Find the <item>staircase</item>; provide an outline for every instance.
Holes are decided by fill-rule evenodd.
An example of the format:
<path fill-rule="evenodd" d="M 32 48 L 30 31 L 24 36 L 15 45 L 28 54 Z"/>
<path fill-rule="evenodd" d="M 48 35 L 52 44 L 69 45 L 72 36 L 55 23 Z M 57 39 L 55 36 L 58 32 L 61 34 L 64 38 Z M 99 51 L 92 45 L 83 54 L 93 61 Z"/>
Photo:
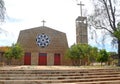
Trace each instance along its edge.
<path fill-rule="evenodd" d="M 68 69 L 64 70 L 47 70 L 49 69 L 44 70 L 40 70 L 36 69 L 38 70 L 0 70 L 0 84 L 50 84 L 48 83 L 55 84 L 120 84 L 120 69 L 79 69 L 69 70 L 71 69 L 67 70 Z"/>

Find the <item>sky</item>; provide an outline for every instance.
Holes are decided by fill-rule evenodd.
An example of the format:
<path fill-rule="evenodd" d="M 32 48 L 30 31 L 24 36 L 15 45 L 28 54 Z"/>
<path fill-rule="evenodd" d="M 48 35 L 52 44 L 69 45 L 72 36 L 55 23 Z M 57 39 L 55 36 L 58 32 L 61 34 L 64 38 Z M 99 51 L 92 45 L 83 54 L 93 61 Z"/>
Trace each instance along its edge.
<path fill-rule="evenodd" d="M 1 31 L 3 28 L 4 32 L 0 32 L 0 46 L 9 46 L 13 43 L 16 43 L 20 30 L 23 30 L 32 28 L 41 26 L 44 24 L 40 21 L 44 20 L 46 21 L 45 26 L 55 29 L 62 32 L 66 33 L 68 42 L 69 47 L 70 46 L 75 43 L 76 43 L 76 27 L 75 20 L 79 15 L 80 17 L 80 7 L 76 4 L 80 3 L 80 1 L 84 4 L 86 5 L 83 7 L 83 14 L 84 16 L 88 14 L 85 13 L 91 13 L 92 9 L 92 4 L 91 6 L 90 0 L 7 0 L 3 0 L 5 1 L 6 13 L 6 17 L 7 15 L 5 22 L 0 25 Z M 88 36 L 89 42 L 89 44 L 96 46 L 98 45 L 93 41 L 90 39 L 90 35 Z M 88 32 L 89 34 L 89 29 Z M 109 49 L 111 49 L 110 47 Z"/>

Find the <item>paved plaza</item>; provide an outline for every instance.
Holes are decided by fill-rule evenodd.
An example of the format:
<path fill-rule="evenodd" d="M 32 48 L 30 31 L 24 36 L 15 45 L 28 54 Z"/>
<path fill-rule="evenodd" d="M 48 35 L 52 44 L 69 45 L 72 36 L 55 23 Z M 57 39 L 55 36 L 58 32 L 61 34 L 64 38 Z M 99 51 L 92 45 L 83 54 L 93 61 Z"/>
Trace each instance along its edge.
<path fill-rule="evenodd" d="M 2 66 L 1 65 L 0 70 L 73 70 L 86 69 L 113 69 L 118 68 L 120 67 L 112 66 L 36 66 L 32 65 L 34 66 Z"/>

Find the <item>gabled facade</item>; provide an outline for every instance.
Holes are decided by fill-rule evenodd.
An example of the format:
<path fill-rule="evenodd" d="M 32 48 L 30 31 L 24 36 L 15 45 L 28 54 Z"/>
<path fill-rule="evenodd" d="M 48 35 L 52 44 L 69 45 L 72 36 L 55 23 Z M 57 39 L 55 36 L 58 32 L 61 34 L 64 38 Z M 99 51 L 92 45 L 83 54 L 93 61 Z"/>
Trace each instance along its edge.
<path fill-rule="evenodd" d="M 23 58 L 22 63 L 24 65 L 67 65 L 66 61 L 64 55 L 65 57 L 65 53 L 68 48 L 68 44 L 66 34 L 64 33 L 53 29 L 45 26 L 40 26 L 42 27 L 38 27 L 24 30 L 20 31 L 20 32 L 17 42 L 18 43 L 23 47 L 25 54 Z"/>

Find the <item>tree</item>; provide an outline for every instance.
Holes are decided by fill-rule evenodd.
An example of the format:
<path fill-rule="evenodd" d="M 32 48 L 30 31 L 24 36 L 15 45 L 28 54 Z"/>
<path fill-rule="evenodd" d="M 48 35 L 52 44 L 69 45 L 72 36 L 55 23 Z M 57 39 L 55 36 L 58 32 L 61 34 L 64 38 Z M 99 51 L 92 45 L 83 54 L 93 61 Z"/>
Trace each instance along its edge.
<path fill-rule="evenodd" d="M 84 63 L 88 65 L 94 62 L 96 62 L 96 58 L 98 55 L 98 48 L 97 47 L 93 47 L 87 44 L 79 44 L 80 47 L 81 45 L 81 50 L 82 50 L 81 54 L 82 56 L 82 60 L 83 60 L 86 62 Z"/>
<path fill-rule="evenodd" d="M 73 44 L 75 45 L 73 45 L 67 50 L 66 55 L 67 57 L 71 59 L 73 65 L 75 66 L 78 65 L 76 66 L 80 65 L 81 54 L 80 50 L 79 50 L 77 45 Z"/>
<path fill-rule="evenodd" d="M 13 59 L 20 59 L 23 55 L 24 53 L 22 47 L 18 44 L 11 44 L 13 45 L 9 48 L 11 49 L 8 49 L 5 53 L 5 57 L 8 59 L 9 63 L 9 65 L 12 60 Z"/>
<path fill-rule="evenodd" d="M 10 48 L 7 46 L 3 47 L 0 47 L 0 52 L 3 52 L 8 50 Z"/>
<path fill-rule="evenodd" d="M 4 0 L 0 0 L 0 22 L 3 22 L 5 19 L 5 14 L 6 10 Z"/>
<path fill-rule="evenodd" d="M 115 52 L 108 52 L 109 57 L 108 58 L 108 65 L 112 65 L 111 64 L 113 65 L 113 62 L 117 61 L 115 59 L 115 58 L 117 55 L 117 53 Z"/>
<path fill-rule="evenodd" d="M 103 62 L 107 62 L 108 61 L 108 57 L 109 55 L 105 49 L 103 49 L 99 51 L 99 56 L 98 54 L 97 61 L 102 63 L 101 64 L 101 66 Z"/>
<path fill-rule="evenodd" d="M 5 18 L 5 16 L 6 12 L 5 14 L 6 10 L 4 0 L 0 0 L 0 22 L 4 22 Z M 6 33 L 6 31 L 1 28 L 0 29 L 0 34 L 2 32 Z"/>
<path fill-rule="evenodd" d="M 8 49 L 7 52 L 6 50 L 4 55 L 7 59 L 8 64 L 10 65 L 11 62 L 13 57 L 11 50 L 12 49 Z"/>
<path fill-rule="evenodd" d="M 119 9 L 120 7 L 119 2 L 120 4 L 119 0 L 93 0 L 94 6 L 94 12 L 93 14 L 89 16 L 89 24 L 95 28 L 97 29 L 101 29 L 101 30 L 103 29 L 107 31 L 106 35 L 108 35 L 108 34 L 112 36 L 113 37 L 113 41 L 116 42 L 117 40 L 118 48 L 118 66 L 120 66 L 120 38 L 119 40 L 120 36 L 119 38 L 120 34 L 120 31 L 118 21 L 119 23 L 119 16 L 120 12 Z M 103 38 L 105 39 L 104 36 Z M 118 23 L 118 27 L 117 25 Z"/>
<path fill-rule="evenodd" d="M 96 62 L 96 59 L 98 55 L 98 48 L 96 47 L 91 47 L 89 55 L 89 59 L 90 63 Z"/>
<path fill-rule="evenodd" d="M 120 40 L 120 21 L 117 25 L 117 27 L 116 31 L 113 32 L 113 34 L 116 38 Z"/>
<path fill-rule="evenodd" d="M 86 44 L 78 44 L 78 47 L 80 51 L 82 56 L 82 60 L 81 63 L 82 65 L 86 65 L 87 63 L 87 66 L 90 62 L 90 55 L 91 49 L 92 47 L 90 45 Z"/>
<path fill-rule="evenodd" d="M 97 61 L 95 60 L 98 52 L 98 49 L 95 47 L 93 47 L 87 44 L 75 44 L 71 46 L 67 51 L 66 56 L 71 59 L 73 65 L 79 65 L 83 63 L 83 62 L 87 64 L 91 63 L 92 62 L 94 61 L 92 60 Z"/>

